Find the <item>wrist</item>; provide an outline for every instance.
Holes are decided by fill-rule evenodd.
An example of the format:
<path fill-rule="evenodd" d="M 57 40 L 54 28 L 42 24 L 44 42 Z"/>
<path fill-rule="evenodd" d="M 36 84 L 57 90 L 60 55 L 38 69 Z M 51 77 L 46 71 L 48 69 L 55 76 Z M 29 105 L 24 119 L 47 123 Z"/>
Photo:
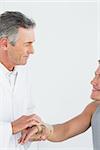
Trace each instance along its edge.
<path fill-rule="evenodd" d="M 49 131 L 50 131 L 48 136 L 47 139 L 51 138 L 53 136 L 54 130 L 54 129 L 53 125 L 48 125 Z"/>
<path fill-rule="evenodd" d="M 48 134 L 47 138 L 48 140 L 51 136 L 52 137 L 54 130 L 54 129 L 53 125 L 48 124 L 44 123 L 43 125 L 48 129 Z"/>

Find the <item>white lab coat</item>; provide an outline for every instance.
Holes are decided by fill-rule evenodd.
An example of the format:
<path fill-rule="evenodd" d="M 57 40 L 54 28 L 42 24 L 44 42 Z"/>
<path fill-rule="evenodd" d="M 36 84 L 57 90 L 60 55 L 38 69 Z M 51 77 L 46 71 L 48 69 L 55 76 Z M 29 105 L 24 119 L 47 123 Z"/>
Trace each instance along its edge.
<path fill-rule="evenodd" d="M 26 73 L 28 71 L 24 69 L 26 68 L 25 67 L 21 69 L 20 68 L 18 69 L 17 67 L 18 74 L 16 79 L 16 83 L 14 89 L 12 90 L 10 85 L 9 82 L 9 81 L 5 75 L 5 71 L 3 69 L 5 68 L 2 68 L 2 64 L 0 64 L 0 150 L 24 150 L 24 148 L 27 149 L 28 145 L 29 144 L 22 145 L 18 144 L 18 141 L 17 141 L 20 137 L 20 133 L 19 133 L 15 135 L 12 134 L 12 129 L 11 122 L 15 120 L 23 115 L 28 115 L 32 113 L 34 108 L 33 99 L 31 99 L 30 89 L 30 85 L 29 78 Z"/>

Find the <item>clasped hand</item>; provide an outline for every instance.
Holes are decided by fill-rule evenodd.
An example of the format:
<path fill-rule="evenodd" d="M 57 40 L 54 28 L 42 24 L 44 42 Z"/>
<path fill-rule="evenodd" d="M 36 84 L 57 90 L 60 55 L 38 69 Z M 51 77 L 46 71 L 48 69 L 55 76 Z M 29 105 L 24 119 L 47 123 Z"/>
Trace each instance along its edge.
<path fill-rule="evenodd" d="M 34 114 L 33 115 L 27 116 L 25 116 L 25 115 L 19 118 L 11 123 L 12 124 L 12 128 L 13 134 L 15 134 L 19 132 L 21 132 L 21 136 L 19 140 L 18 138 L 18 143 L 20 144 L 24 144 L 28 142 L 29 141 L 35 141 L 46 140 L 49 134 L 50 134 L 50 130 L 42 121 L 40 117 Z"/>
<path fill-rule="evenodd" d="M 35 125 L 32 127 L 28 127 L 30 128 L 25 129 L 21 132 L 21 136 L 19 140 L 17 141 L 21 144 L 24 144 L 28 142 L 28 141 L 32 142 L 33 141 L 37 141 L 46 140 L 48 136 L 50 131 L 49 130 L 47 127 L 42 124 L 40 125 Z"/>

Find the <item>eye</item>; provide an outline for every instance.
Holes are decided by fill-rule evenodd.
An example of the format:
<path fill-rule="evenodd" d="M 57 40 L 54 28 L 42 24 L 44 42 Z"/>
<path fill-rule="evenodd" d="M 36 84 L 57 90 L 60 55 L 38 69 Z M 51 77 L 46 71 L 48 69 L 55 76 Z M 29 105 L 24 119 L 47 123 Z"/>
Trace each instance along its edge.
<path fill-rule="evenodd" d="M 25 43 L 25 47 L 28 47 L 29 46 L 28 42 L 26 45 Z"/>

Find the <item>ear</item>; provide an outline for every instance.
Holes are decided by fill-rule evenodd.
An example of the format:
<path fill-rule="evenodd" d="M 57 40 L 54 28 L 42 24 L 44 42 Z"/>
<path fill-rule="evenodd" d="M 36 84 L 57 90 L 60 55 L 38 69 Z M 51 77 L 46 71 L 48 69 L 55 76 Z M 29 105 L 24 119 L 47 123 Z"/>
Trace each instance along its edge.
<path fill-rule="evenodd" d="M 1 38 L 0 41 L 0 48 L 3 50 L 7 50 L 7 38 Z"/>

